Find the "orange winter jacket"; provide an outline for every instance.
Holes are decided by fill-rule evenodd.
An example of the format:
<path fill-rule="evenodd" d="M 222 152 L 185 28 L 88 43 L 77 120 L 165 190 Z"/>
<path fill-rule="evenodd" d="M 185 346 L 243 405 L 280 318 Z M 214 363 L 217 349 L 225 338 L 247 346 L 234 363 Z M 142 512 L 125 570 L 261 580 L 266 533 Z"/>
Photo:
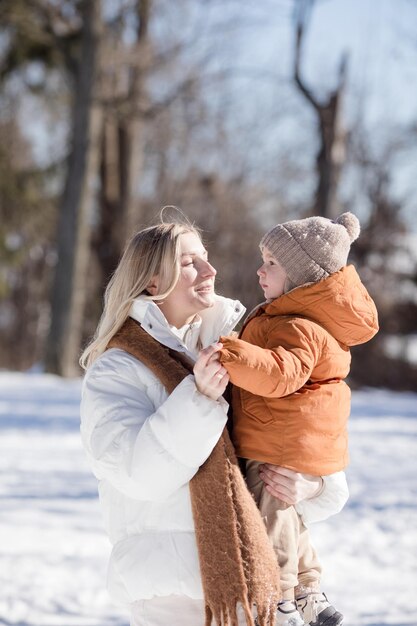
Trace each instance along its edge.
<path fill-rule="evenodd" d="M 321 281 L 296 288 L 271 302 L 260 305 L 241 330 L 240 339 L 221 337 L 224 347 L 221 352 L 221 362 L 228 371 L 232 383 L 233 435 L 237 453 L 240 457 L 277 464 L 296 471 L 317 475 L 327 475 L 343 469 L 348 464 L 347 422 L 350 411 L 350 389 L 344 381 L 349 371 L 351 359 L 349 347 L 367 342 L 379 331 L 376 308 L 353 266 L 349 266 Z"/>

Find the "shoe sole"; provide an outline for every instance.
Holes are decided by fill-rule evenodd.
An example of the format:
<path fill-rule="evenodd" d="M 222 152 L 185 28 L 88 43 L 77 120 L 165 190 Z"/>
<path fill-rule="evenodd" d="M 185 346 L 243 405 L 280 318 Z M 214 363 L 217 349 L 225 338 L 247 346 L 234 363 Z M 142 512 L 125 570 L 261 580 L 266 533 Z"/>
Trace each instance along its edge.
<path fill-rule="evenodd" d="M 344 617 L 341 613 L 334 609 L 334 607 L 328 607 L 321 611 L 314 622 L 310 622 L 308 626 L 342 626 Z"/>

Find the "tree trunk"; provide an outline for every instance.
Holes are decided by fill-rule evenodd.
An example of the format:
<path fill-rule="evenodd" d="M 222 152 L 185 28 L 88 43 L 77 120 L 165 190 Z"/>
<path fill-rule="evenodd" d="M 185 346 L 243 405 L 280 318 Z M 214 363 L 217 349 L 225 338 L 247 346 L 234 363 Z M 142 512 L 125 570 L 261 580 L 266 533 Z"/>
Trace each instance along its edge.
<path fill-rule="evenodd" d="M 140 216 L 139 186 L 144 164 L 145 140 L 145 120 L 142 111 L 148 103 L 145 82 L 145 78 L 151 64 L 149 33 L 149 26 L 152 4 L 152 0 L 137 0 L 136 7 L 138 22 L 136 50 L 136 62 L 132 70 L 129 89 L 130 111 L 121 126 L 121 133 L 123 137 L 122 145 L 125 151 L 124 158 L 120 159 L 124 169 L 121 175 L 122 187 L 122 201 L 124 216 L 124 238 L 128 240 L 138 228 Z"/>
<path fill-rule="evenodd" d="M 107 110 L 104 128 L 102 158 L 100 168 L 100 198 L 99 217 L 95 231 L 93 245 L 98 262 L 97 294 L 91 299 L 101 298 L 106 285 L 119 260 L 124 244 L 137 228 L 140 218 L 139 184 L 143 168 L 145 144 L 144 140 L 145 122 L 143 110 L 146 102 L 144 78 L 150 67 L 148 27 L 150 18 L 151 0 L 136 0 L 136 10 L 138 25 L 136 42 L 130 46 L 123 45 L 113 57 L 114 61 L 108 76 L 109 82 L 106 88 L 110 105 Z M 117 104 L 118 99 L 124 102 L 121 106 Z"/>
<path fill-rule="evenodd" d="M 342 119 L 341 106 L 343 101 L 345 81 L 345 66 L 342 62 L 340 73 L 340 78 L 338 87 L 331 95 L 327 103 L 316 106 L 316 111 L 319 119 L 320 141 L 321 145 L 316 158 L 316 169 L 318 177 L 314 203 L 314 214 L 318 214 L 331 219 L 336 218 L 339 212 L 339 206 L 337 200 L 337 192 L 341 173 L 346 157 L 346 144 L 347 134 L 342 125 Z"/>
<path fill-rule="evenodd" d="M 92 294 L 93 300 L 102 298 L 104 288 L 116 266 L 119 259 L 123 243 L 123 224 L 124 220 L 121 201 L 121 183 L 120 178 L 121 160 L 120 134 L 117 120 L 114 115 L 107 114 L 103 125 L 102 148 L 101 153 L 100 176 L 99 216 L 93 239 L 93 248 L 97 257 L 98 274 L 96 288 L 96 293 Z"/>
<path fill-rule="evenodd" d="M 122 173 L 122 201 L 124 217 L 124 221 L 123 238 L 126 242 L 138 229 L 141 214 L 140 207 L 140 197 L 139 193 L 140 181 L 143 169 L 145 145 L 144 131 L 145 129 L 145 121 L 136 116 L 127 120 L 120 130 L 123 137 L 122 144 L 124 148 L 125 152 L 122 162 L 124 166 L 124 170 Z"/>
<path fill-rule="evenodd" d="M 97 174 L 102 120 L 102 112 L 99 103 L 94 102 L 97 86 L 97 72 L 101 25 L 101 13 L 100 0 L 85 0 L 81 6 L 83 21 L 80 58 L 78 62 L 73 105 L 72 144 L 68 162 L 67 176 L 58 221 L 57 247 L 58 257 L 51 298 L 51 325 L 46 348 L 46 367 L 47 371 L 66 376 L 76 375 L 80 371 L 77 365 L 77 359 L 80 349 L 83 316 L 86 293 L 85 281 L 88 268 L 89 249 L 96 178 Z"/>
<path fill-rule="evenodd" d="M 313 213 L 334 219 L 340 211 L 337 201 L 337 193 L 340 176 L 346 157 L 346 146 L 347 134 L 343 127 L 341 109 L 343 101 L 346 79 L 347 57 L 342 57 L 339 70 L 339 81 L 337 86 L 326 101 L 319 102 L 301 76 L 301 48 L 314 0 L 308 2 L 298 0 L 296 23 L 296 32 L 293 76 L 296 84 L 300 91 L 314 109 L 318 122 L 320 141 L 320 146 L 316 158 L 317 183 L 313 205 Z"/>

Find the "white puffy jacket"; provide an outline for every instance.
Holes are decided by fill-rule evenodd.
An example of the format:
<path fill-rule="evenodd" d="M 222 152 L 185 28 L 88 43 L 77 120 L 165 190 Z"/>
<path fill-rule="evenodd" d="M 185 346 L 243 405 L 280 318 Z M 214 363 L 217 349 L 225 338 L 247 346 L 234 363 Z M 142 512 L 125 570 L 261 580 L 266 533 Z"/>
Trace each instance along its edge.
<path fill-rule="evenodd" d="M 226 423 L 227 404 L 221 399 L 215 402 L 197 391 L 193 376 L 187 376 L 169 396 L 160 382 L 150 370 L 131 355 L 119 349 L 109 349 L 88 370 L 83 383 L 81 410 L 81 436 L 95 475 L 99 481 L 99 495 L 104 515 L 105 526 L 113 546 L 108 573 L 108 589 L 114 601 L 124 604 L 157 596 L 184 595 L 197 599 L 203 598 L 188 483 L 208 456 L 219 438 Z M 217 296 L 214 307 L 203 312 L 200 323 L 190 325 L 185 336 L 169 326 L 158 306 L 143 298 L 136 299 L 130 314 L 149 334 L 162 343 L 195 358 L 195 354 L 188 346 L 196 346 L 196 333 L 203 348 L 223 335 L 228 335 L 244 313 L 244 308 L 239 302 Z M 347 499 L 347 488 L 344 474 L 340 472 L 325 478 L 324 488 L 320 496 L 296 506 L 306 522 L 323 519 L 340 510 Z"/>

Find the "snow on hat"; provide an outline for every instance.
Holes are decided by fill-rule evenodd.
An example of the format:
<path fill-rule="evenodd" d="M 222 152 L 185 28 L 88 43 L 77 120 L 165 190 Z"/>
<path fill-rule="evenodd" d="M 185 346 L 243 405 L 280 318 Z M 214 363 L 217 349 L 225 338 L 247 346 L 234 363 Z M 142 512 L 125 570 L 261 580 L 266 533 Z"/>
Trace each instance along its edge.
<path fill-rule="evenodd" d="M 292 221 L 277 225 L 265 234 L 260 243 L 261 250 L 266 248 L 284 269 L 293 287 L 302 285 L 306 283 L 319 281 L 338 271 L 346 265 L 351 243 L 358 238 L 360 231 L 360 224 L 358 218 L 350 212 L 346 212 L 334 221 L 323 217 L 318 216 Z"/>

